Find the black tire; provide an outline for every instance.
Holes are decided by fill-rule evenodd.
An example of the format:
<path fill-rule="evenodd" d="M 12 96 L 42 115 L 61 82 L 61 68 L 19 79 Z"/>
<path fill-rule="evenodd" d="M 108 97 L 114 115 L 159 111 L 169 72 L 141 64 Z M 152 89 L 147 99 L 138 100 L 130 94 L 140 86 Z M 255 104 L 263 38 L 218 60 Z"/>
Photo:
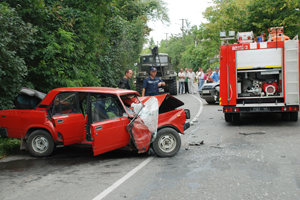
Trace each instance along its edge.
<path fill-rule="evenodd" d="M 240 121 L 240 113 L 233 113 L 232 116 L 232 120 L 233 122 L 237 122 Z"/>
<path fill-rule="evenodd" d="M 225 121 L 228 122 L 232 122 L 233 119 L 232 114 L 233 113 L 224 113 Z"/>
<path fill-rule="evenodd" d="M 214 101 L 206 101 L 207 103 L 211 105 L 212 104 L 216 104 L 216 102 Z"/>
<path fill-rule="evenodd" d="M 291 112 L 290 115 L 290 121 L 296 121 L 294 122 L 298 121 L 298 112 Z"/>
<path fill-rule="evenodd" d="M 142 95 L 143 83 L 143 81 L 136 81 L 136 91 L 139 92 L 140 96 Z"/>
<path fill-rule="evenodd" d="M 281 115 L 281 120 L 284 121 L 289 121 L 290 119 L 290 114 L 287 112 L 282 112 Z"/>
<path fill-rule="evenodd" d="M 177 95 L 177 83 L 176 79 L 172 79 L 174 80 L 170 81 L 169 86 L 169 91 L 171 95 Z"/>
<path fill-rule="evenodd" d="M 181 139 L 179 133 L 173 129 L 171 128 L 164 128 L 160 130 L 159 130 L 157 134 L 156 138 L 152 145 L 154 152 L 160 157 L 171 157 L 175 155 L 179 150 L 181 146 Z"/>
<path fill-rule="evenodd" d="M 32 155 L 36 157 L 43 157 L 51 155 L 54 150 L 56 145 L 55 144 L 52 137 L 47 131 L 43 130 L 38 130 L 34 131 L 29 135 L 27 143 L 28 150 L 31 154 Z"/>

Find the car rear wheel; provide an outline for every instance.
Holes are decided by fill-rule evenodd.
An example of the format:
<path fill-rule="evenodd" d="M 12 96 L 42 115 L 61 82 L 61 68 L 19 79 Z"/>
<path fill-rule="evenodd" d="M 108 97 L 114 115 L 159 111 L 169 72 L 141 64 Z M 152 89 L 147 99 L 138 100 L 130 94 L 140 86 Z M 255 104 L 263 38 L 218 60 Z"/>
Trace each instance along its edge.
<path fill-rule="evenodd" d="M 163 157 L 170 157 L 175 155 L 179 150 L 181 146 L 181 139 L 179 134 L 174 129 L 170 128 L 164 128 L 160 130 L 159 130 L 156 138 L 152 145 L 153 147 L 153 149 L 158 156 Z"/>
<path fill-rule="evenodd" d="M 55 144 L 51 135 L 47 132 L 43 130 L 37 130 L 33 132 L 32 132 L 28 138 L 28 144 L 27 142 L 28 148 L 28 150 L 33 156 L 38 157 L 43 157 L 51 155 L 55 148 Z"/>

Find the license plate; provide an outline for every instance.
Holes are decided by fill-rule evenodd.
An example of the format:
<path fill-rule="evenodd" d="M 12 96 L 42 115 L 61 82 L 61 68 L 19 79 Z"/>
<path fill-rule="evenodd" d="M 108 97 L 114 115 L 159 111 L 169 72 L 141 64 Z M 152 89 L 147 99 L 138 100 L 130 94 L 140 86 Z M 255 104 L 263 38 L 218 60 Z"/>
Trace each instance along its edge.
<path fill-rule="evenodd" d="M 255 111 L 253 112 L 262 111 L 269 111 L 271 110 L 267 107 L 254 107 L 249 110 L 251 111 Z"/>
<path fill-rule="evenodd" d="M 203 90 L 203 94 L 209 94 L 211 92 L 208 90 Z"/>

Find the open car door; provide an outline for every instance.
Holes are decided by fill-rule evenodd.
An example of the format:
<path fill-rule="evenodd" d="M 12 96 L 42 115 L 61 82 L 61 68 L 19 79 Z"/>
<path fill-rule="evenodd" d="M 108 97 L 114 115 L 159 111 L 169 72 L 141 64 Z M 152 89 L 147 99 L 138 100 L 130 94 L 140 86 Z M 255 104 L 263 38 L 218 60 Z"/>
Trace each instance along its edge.
<path fill-rule="evenodd" d="M 53 104 L 50 109 L 52 109 L 52 115 L 51 119 L 54 124 L 59 138 L 63 140 L 64 145 L 68 145 L 82 142 L 85 137 L 85 119 L 79 108 L 78 96 L 77 93 L 62 93 L 57 96 Z"/>
<path fill-rule="evenodd" d="M 95 97 L 97 98 L 91 101 L 91 112 L 89 116 L 92 120 L 90 128 L 92 139 L 92 144 L 93 148 L 94 156 L 113 150 L 118 149 L 125 146 L 129 144 L 130 138 L 128 132 L 127 134 L 126 126 L 129 122 L 128 117 L 123 116 L 123 112 L 118 103 L 119 100 L 114 98 L 105 96 L 104 95 L 100 95 Z"/>

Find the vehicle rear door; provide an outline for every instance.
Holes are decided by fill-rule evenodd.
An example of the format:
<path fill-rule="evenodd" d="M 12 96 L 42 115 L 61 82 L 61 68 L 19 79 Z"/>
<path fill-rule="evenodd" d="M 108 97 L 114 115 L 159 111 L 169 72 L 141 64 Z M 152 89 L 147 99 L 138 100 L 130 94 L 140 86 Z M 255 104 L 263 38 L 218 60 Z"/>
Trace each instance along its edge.
<path fill-rule="evenodd" d="M 96 100 L 91 97 L 91 112 L 90 116 L 92 117 L 91 132 L 93 149 L 94 155 L 98 155 L 106 152 L 126 146 L 130 142 L 130 137 L 126 129 L 126 125 L 130 122 L 127 116 L 123 116 L 124 111 L 121 106 L 117 98 L 110 97 L 101 95 L 102 96 L 98 96 Z"/>
<path fill-rule="evenodd" d="M 51 119 L 56 129 L 57 134 L 59 139 L 63 139 L 64 145 L 68 145 L 78 143 L 83 141 L 85 137 L 85 119 L 79 108 L 78 95 L 77 93 L 60 93 L 56 98 L 51 108 L 52 110 L 52 117 Z"/>

